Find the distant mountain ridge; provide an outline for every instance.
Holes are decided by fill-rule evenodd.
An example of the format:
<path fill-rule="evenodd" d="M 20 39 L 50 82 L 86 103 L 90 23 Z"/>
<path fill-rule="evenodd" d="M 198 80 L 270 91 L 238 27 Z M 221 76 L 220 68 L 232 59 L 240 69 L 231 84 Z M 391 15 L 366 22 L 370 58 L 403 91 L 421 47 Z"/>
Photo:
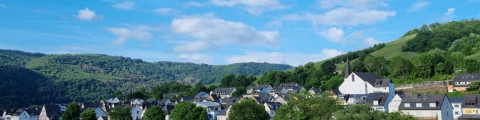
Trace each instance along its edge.
<path fill-rule="evenodd" d="M 14 50 L 0 50 L 0 69 L 2 69 L 2 73 L 0 73 L 0 82 L 10 84 L 2 84 L 7 86 L 0 86 L 0 92 L 5 94 L 0 99 L 0 108 L 33 104 L 39 104 L 47 102 L 80 101 L 105 99 L 115 92 L 120 91 L 126 93 L 141 87 L 147 88 L 165 83 L 174 81 L 187 84 L 192 84 L 198 82 L 202 82 L 205 84 L 218 83 L 223 76 L 232 73 L 238 75 L 242 74 L 249 75 L 259 75 L 271 70 L 285 70 L 293 67 L 289 65 L 264 63 L 238 63 L 226 65 L 213 65 L 189 63 L 171 62 L 162 61 L 160 62 L 146 62 L 140 59 L 133 59 L 126 57 L 102 55 L 100 54 L 68 54 L 50 55 L 39 53 L 32 53 Z M 31 95 L 34 98 L 28 99 L 24 98 L 18 93 L 35 93 L 30 90 L 39 91 L 43 91 L 36 94 L 41 96 Z M 28 101 L 28 104 L 21 104 Z M 15 100 L 21 98 L 25 100 Z"/>

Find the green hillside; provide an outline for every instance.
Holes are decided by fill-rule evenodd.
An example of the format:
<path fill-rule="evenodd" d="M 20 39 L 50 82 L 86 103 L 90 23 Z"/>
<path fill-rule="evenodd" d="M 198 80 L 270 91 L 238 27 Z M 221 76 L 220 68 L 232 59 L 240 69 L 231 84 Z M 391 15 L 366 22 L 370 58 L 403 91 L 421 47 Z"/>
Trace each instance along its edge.
<path fill-rule="evenodd" d="M 271 70 L 284 70 L 292 68 L 290 65 L 262 63 L 241 63 L 226 65 L 213 65 L 189 63 L 169 62 L 146 62 L 139 59 L 134 59 L 118 56 L 112 56 L 96 54 L 73 54 L 47 55 L 39 53 L 31 53 L 13 50 L 0 50 L 0 68 L 2 71 L 0 82 L 7 86 L 0 86 L 0 91 L 2 95 L 0 98 L 0 108 L 21 106 L 23 102 L 32 103 L 61 102 L 94 100 L 105 99 L 115 92 L 119 92 L 128 93 L 142 87 L 147 88 L 160 85 L 167 82 L 178 82 L 186 84 L 193 84 L 199 82 L 206 84 L 218 83 L 222 77 L 228 74 L 244 75 L 258 75 Z M 28 83 L 32 81 L 31 86 L 40 85 L 34 89 L 27 89 L 22 86 L 24 83 Z M 30 90 L 34 90 L 30 92 L 35 95 L 24 94 L 32 97 L 30 98 L 24 98 L 20 94 Z M 37 93 L 35 89 L 41 89 L 48 92 Z M 40 79 L 42 84 L 33 82 Z M 16 101 L 13 99 L 21 99 Z M 12 89 L 19 88 L 19 90 Z M 56 88 L 52 90 L 49 88 Z"/>

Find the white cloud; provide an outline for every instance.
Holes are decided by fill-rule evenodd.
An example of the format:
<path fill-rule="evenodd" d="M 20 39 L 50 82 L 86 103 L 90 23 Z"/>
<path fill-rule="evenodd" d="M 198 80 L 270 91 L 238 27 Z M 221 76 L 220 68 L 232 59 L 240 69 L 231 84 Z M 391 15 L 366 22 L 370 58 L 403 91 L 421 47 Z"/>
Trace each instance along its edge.
<path fill-rule="evenodd" d="M 188 43 L 184 44 L 181 44 L 179 45 L 174 48 L 174 51 L 179 52 L 192 52 L 204 50 L 212 50 L 217 48 L 217 46 L 211 43 L 209 43 L 205 41 L 197 41 Z"/>
<path fill-rule="evenodd" d="M 198 41 L 202 41 L 205 43 L 215 43 L 219 45 L 224 44 L 228 44 L 255 45 L 269 45 L 274 47 L 279 45 L 279 41 L 280 35 L 278 31 L 258 31 L 254 28 L 247 25 L 241 22 L 228 21 L 223 19 L 216 18 L 211 14 L 200 16 L 186 16 L 172 20 L 171 28 L 173 32 L 193 37 Z M 198 44 L 182 45 L 180 46 L 185 46 L 194 47 L 190 45 L 202 45 L 204 44 Z M 177 47 L 177 51 L 182 51 L 181 47 Z M 203 48 L 201 49 L 194 49 L 199 51 L 207 48 Z"/>
<path fill-rule="evenodd" d="M 364 39 L 363 43 L 364 41 L 364 45 L 365 44 L 369 46 L 372 46 L 376 44 L 380 43 L 382 42 L 378 41 L 371 37 L 367 37 L 369 38 Z"/>
<path fill-rule="evenodd" d="M 327 30 L 319 32 L 319 34 L 328 40 L 333 42 L 341 44 L 345 44 L 347 42 L 344 37 L 344 31 L 340 28 L 335 27 L 331 27 Z"/>
<path fill-rule="evenodd" d="M 331 9 L 337 7 L 357 8 L 361 9 L 365 9 L 381 7 L 386 7 L 389 5 L 383 0 L 319 0 L 320 8 L 323 9 Z"/>
<path fill-rule="evenodd" d="M 128 2 L 124 2 L 113 5 L 112 6 L 119 9 L 133 9 L 135 6 L 135 2 L 130 2 L 126 1 Z"/>
<path fill-rule="evenodd" d="M 417 2 L 412 5 L 408 10 L 408 12 L 414 12 L 422 9 L 428 6 L 430 4 L 427 2 L 422 1 L 424 2 Z"/>
<path fill-rule="evenodd" d="M 232 63 L 254 62 L 264 62 L 282 64 L 288 64 L 293 66 L 297 66 L 302 65 L 308 62 L 314 62 L 319 61 L 333 57 L 344 53 L 343 51 L 339 51 L 335 49 L 323 49 L 321 53 L 322 54 L 313 54 L 291 53 L 269 52 L 248 52 L 247 51 L 245 55 L 235 55 L 227 59 L 227 63 L 231 64 Z"/>
<path fill-rule="evenodd" d="M 266 23 L 266 26 L 270 28 L 277 28 L 282 26 L 282 22 L 280 21 L 273 21 Z"/>
<path fill-rule="evenodd" d="M 349 25 L 368 24 L 373 24 L 380 21 L 384 21 L 389 17 L 395 16 L 396 12 L 394 11 L 370 10 L 357 9 L 345 8 L 339 8 L 327 12 L 323 14 L 316 14 L 318 15 L 308 13 L 307 15 L 314 23 L 314 25 L 318 24 L 327 25 Z"/>
<path fill-rule="evenodd" d="M 356 31 L 348 35 L 348 37 L 357 39 L 365 37 L 364 36 L 364 32 L 362 31 Z"/>
<path fill-rule="evenodd" d="M 156 9 L 153 11 L 160 15 L 166 15 L 173 14 L 174 10 L 175 9 L 169 8 L 160 8 Z"/>
<path fill-rule="evenodd" d="M 118 38 L 112 41 L 111 40 L 111 44 L 116 45 L 123 45 L 124 42 L 129 39 L 134 39 L 142 41 L 144 40 L 148 40 L 152 38 L 154 36 L 150 33 L 145 31 L 137 30 L 132 30 L 125 28 L 107 28 L 107 31 L 113 34 L 118 36 Z"/>
<path fill-rule="evenodd" d="M 285 9 L 289 7 L 282 4 L 277 0 L 210 0 L 209 2 L 214 5 L 219 6 L 231 7 L 238 6 L 248 12 L 253 15 L 261 15 L 265 9 L 270 10 L 272 10 Z"/>
<path fill-rule="evenodd" d="M 191 6 L 200 7 L 205 6 L 205 4 L 198 2 L 194 1 L 190 1 L 183 4 L 186 6 Z"/>
<path fill-rule="evenodd" d="M 192 53 L 194 54 L 181 54 L 180 53 L 179 58 L 185 61 L 196 63 L 200 63 L 211 64 L 214 62 L 214 58 L 210 56 L 202 54 L 196 53 Z"/>
<path fill-rule="evenodd" d="M 102 16 L 98 16 L 95 12 L 90 10 L 89 8 L 85 8 L 84 10 L 80 10 L 78 11 L 78 15 L 76 15 L 77 18 L 81 20 L 89 21 L 100 20 L 104 18 Z"/>
<path fill-rule="evenodd" d="M 442 20 L 447 21 L 452 21 L 454 17 L 455 8 L 450 8 L 446 10 L 448 11 L 444 13 L 444 18 L 443 16 Z"/>

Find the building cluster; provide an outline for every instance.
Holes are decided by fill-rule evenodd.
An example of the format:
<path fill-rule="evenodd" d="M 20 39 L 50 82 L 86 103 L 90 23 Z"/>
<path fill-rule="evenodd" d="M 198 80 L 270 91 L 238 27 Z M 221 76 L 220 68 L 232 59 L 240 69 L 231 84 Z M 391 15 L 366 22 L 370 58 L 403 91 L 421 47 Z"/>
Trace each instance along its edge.
<path fill-rule="evenodd" d="M 347 60 L 345 75 L 343 83 L 338 88 L 329 91 L 332 97 L 338 100 L 340 104 L 346 107 L 356 104 L 370 104 L 373 110 L 389 112 L 395 112 L 400 111 L 420 119 L 450 120 L 454 119 L 465 120 L 480 119 L 480 94 L 476 95 L 466 95 L 463 97 L 450 98 L 443 94 L 406 94 L 395 91 L 395 87 L 391 79 L 385 79 L 374 73 L 350 72 L 350 65 Z M 199 92 L 196 96 L 181 97 L 176 101 L 170 101 L 170 98 L 179 96 L 176 94 L 167 94 L 163 99 L 159 100 L 150 99 L 148 100 L 137 99 L 126 101 L 122 101 L 117 98 L 96 102 L 88 102 L 80 103 L 81 109 L 85 110 L 89 108 L 95 110 L 98 120 L 109 120 L 108 111 L 118 107 L 126 107 L 130 108 L 132 119 L 137 120 L 141 119 L 146 110 L 153 106 L 158 106 L 162 108 L 167 120 L 169 120 L 171 112 L 174 108 L 174 105 L 184 101 L 195 103 L 197 106 L 202 107 L 207 111 L 208 116 L 207 120 L 226 120 L 232 105 L 244 99 L 252 99 L 264 106 L 266 111 L 271 117 L 275 117 L 275 112 L 283 105 L 287 103 L 287 99 L 290 94 L 299 92 L 306 89 L 296 83 L 284 83 L 276 87 L 265 85 L 251 86 L 247 88 L 247 94 L 240 97 L 232 97 L 232 95 L 237 89 L 233 87 L 227 88 L 217 88 L 210 92 Z M 5 120 L 61 120 L 61 114 L 66 108 L 66 104 L 48 104 L 39 108 L 10 109 L 4 111 L 1 117 Z M 469 84 L 475 81 L 480 81 L 480 75 L 457 75 L 453 81 L 448 86 L 448 91 L 464 91 Z M 316 88 L 309 88 L 308 92 L 319 95 L 321 91 Z"/>

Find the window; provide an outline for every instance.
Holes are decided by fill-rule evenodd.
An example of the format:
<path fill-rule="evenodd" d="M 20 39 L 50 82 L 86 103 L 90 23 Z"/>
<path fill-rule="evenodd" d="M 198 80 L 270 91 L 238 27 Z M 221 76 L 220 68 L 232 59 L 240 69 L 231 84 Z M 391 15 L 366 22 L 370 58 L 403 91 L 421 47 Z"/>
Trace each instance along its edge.
<path fill-rule="evenodd" d="M 410 103 L 404 103 L 404 107 L 410 107 Z"/>
<path fill-rule="evenodd" d="M 416 103 L 416 107 L 422 107 L 422 103 Z"/>
<path fill-rule="evenodd" d="M 456 115 L 459 115 L 459 112 L 455 112 Z"/>
<path fill-rule="evenodd" d="M 352 82 L 354 82 L 354 80 L 355 76 L 353 74 L 352 76 Z"/>
<path fill-rule="evenodd" d="M 436 107 L 436 103 L 429 103 L 430 107 Z"/>
<path fill-rule="evenodd" d="M 465 110 L 465 113 L 470 114 L 472 113 L 472 110 Z"/>
<path fill-rule="evenodd" d="M 459 108 L 459 105 L 454 105 L 455 108 Z"/>

